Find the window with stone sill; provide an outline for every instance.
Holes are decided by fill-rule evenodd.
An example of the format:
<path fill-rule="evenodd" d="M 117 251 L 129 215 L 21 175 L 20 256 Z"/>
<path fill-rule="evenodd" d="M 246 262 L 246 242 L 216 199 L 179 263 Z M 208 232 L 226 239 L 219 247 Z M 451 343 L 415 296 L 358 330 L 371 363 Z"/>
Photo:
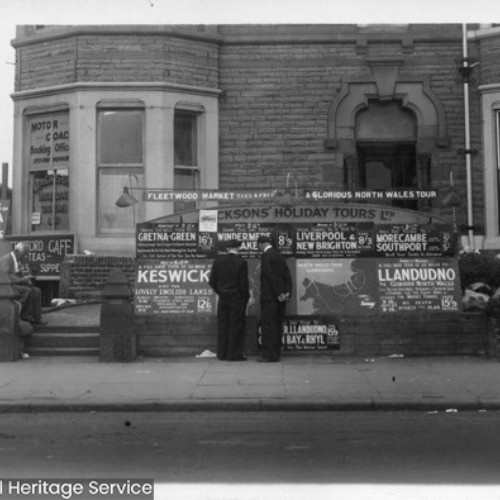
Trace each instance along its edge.
<path fill-rule="evenodd" d="M 142 220 L 144 211 L 143 202 L 127 207 L 117 207 L 115 203 L 123 192 L 123 187 L 144 187 L 144 109 L 126 109 L 114 108 L 116 109 L 98 109 L 97 130 L 98 196 L 97 204 L 98 216 L 98 229 L 100 234 L 134 234 L 136 221 Z M 132 189 L 131 194 L 137 197 Z"/>
<path fill-rule="evenodd" d="M 199 113 L 181 110 L 176 110 L 174 116 L 174 190 L 195 190 L 200 188 L 200 172 L 198 148 L 199 148 L 198 132 L 199 122 Z M 193 201 L 176 201 L 174 204 L 174 211 L 178 212 L 195 209 L 197 203 Z"/>

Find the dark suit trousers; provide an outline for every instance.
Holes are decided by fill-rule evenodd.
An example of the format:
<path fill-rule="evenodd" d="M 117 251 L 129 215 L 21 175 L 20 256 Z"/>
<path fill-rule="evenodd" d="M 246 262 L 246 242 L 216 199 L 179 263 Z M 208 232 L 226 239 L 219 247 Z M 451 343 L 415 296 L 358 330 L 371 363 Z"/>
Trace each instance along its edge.
<path fill-rule="evenodd" d="M 278 301 L 266 301 L 261 303 L 261 318 L 262 340 L 262 357 L 272 361 L 276 361 L 280 360 L 282 340 L 282 326 L 286 304 Z"/>
<path fill-rule="evenodd" d="M 13 287 L 15 292 L 19 293 L 21 305 L 21 319 L 32 322 L 41 320 L 41 291 L 38 287 L 13 284 Z"/>
<path fill-rule="evenodd" d="M 235 296 L 228 298 L 224 298 L 220 296 L 219 299 L 217 312 L 218 324 L 217 351 L 217 355 L 218 359 L 236 360 L 242 356 L 245 342 L 246 312 L 246 302 Z"/>

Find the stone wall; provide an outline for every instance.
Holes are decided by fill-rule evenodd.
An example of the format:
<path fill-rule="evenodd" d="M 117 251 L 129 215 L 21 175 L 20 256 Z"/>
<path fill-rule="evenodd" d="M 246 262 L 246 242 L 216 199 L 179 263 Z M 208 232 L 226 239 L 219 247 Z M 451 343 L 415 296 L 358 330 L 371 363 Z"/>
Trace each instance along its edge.
<path fill-rule="evenodd" d="M 19 46 L 17 56 L 16 91 L 21 91 L 70 83 L 83 82 L 163 82 L 213 88 L 218 86 L 218 55 L 217 38 L 196 28 L 172 29 L 151 28 L 145 31 L 138 28 L 113 27 L 105 29 L 101 27 L 63 27 L 56 31 L 43 32 L 46 37 L 30 39 Z"/>
<path fill-rule="evenodd" d="M 500 39 L 497 35 L 496 37 L 487 37 L 481 38 L 478 42 L 479 50 L 479 54 L 474 54 L 475 57 L 471 59 L 470 63 L 473 64 L 480 61 L 480 66 L 475 67 L 472 74 L 474 83 L 478 83 L 478 79 L 480 75 L 480 83 L 484 85 L 491 84 L 497 84 L 500 80 Z"/>

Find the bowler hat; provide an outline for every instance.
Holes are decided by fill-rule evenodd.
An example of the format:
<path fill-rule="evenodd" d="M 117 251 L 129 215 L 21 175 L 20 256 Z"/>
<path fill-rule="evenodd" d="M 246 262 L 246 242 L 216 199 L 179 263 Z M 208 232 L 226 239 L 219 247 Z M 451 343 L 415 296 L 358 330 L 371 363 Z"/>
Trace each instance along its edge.
<path fill-rule="evenodd" d="M 259 244 L 262 243 L 271 243 L 271 238 L 267 235 L 259 235 L 257 241 Z"/>
<path fill-rule="evenodd" d="M 226 247 L 229 248 L 238 248 L 240 247 L 242 242 L 240 240 L 234 239 L 232 239 L 226 242 Z"/>

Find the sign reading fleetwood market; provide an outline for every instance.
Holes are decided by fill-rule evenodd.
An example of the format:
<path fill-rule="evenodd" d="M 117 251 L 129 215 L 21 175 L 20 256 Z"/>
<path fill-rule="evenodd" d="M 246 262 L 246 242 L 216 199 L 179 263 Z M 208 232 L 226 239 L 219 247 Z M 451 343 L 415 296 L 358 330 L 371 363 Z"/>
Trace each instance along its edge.
<path fill-rule="evenodd" d="M 359 200 L 375 202 L 385 200 L 414 200 L 437 199 L 437 192 L 433 190 L 352 190 L 298 189 L 294 188 L 284 191 L 291 193 L 296 200 L 325 202 L 332 201 L 350 201 Z M 201 190 L 145 189 L 145 200 L 162 202 L 169 201 L 222 201 L 233 202 L 264 201 L 273 199 L 283 194 L 278 189 L 258 190 L 230 190 L 208 189 Z"/>

